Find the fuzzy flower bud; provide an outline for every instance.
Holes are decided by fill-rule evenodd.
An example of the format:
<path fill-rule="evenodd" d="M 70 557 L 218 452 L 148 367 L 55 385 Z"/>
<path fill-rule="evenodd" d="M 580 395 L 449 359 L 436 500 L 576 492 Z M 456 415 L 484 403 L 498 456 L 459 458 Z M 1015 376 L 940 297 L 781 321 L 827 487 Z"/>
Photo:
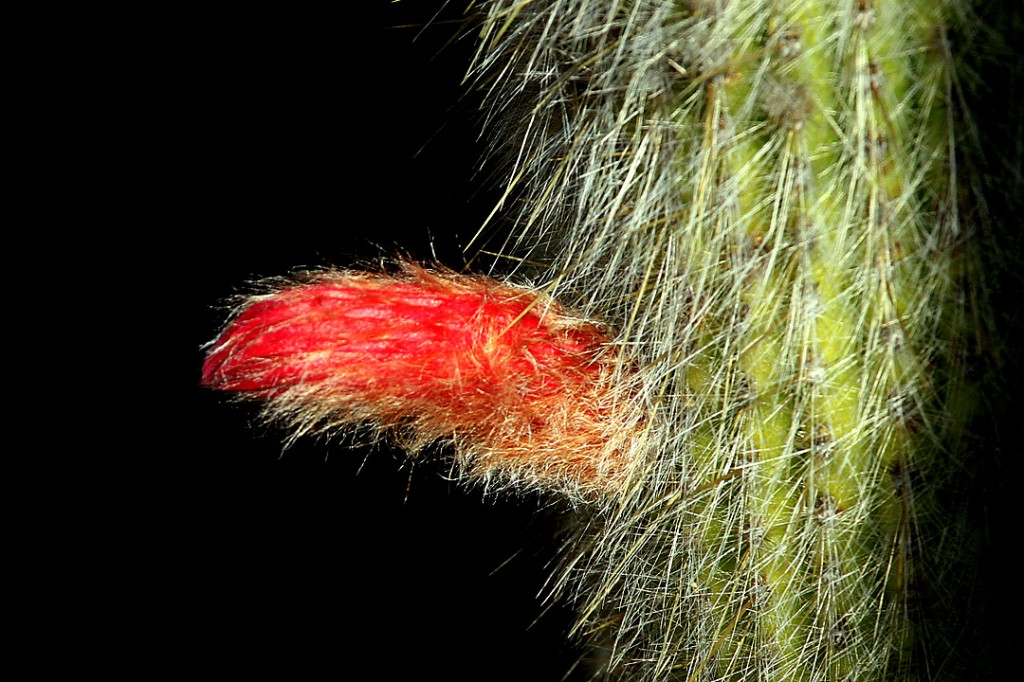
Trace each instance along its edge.
<path fill-rule="evenodd" d="M 369 425 L 378 433 L 392 433 L 413 453 L 437 439 L 454 443 L 458 461 L 476 475 L 492 478 L 495 473 L 513 482 L 591 492 L 608 489 L 623 477 L 630 443 L 642 420 L 630 414 L 631 402 L 619 355 L 601 325 L 572 316 L 547 296 L 482 277 L 438 273 L 408 265 L 397 275 L 331 271 L 247 300 L 208 351 L 202 381 L 205 386 L 265 400 L 267 416 L 285 421 L 299 433 Z"/>

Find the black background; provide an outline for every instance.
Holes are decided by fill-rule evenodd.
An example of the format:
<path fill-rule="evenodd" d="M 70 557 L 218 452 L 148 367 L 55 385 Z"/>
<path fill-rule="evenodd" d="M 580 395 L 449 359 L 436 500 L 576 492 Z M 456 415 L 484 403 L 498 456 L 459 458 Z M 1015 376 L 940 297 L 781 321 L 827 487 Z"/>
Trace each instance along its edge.
<path fill-rule="evenodd" d="M 478 101 L 462 82 L 475 45 L 461 28 L 458 8 L 439 10 L 443 2 L 382 2 L 354 3 L 321 13 L 289 10 L 208 13 L 174 19 L 177 30 L 155 78 L 167 171 L 156 194 L 170 241 L 183 251 L 168 269 L 186 324 L 173 330 L 180 342 L 170 370 L 189 413 L 155 426 L 147 440 L 150 450 L 166 448 L 158 513 L 142 534 L 154 583 L 139 588 L 146 623 L 159 622 L 156 666 L 238 673 L 278 672 L 298 680 L 314 674 L 338 679 L 561 680 L 578 656 L 565 639 L 572 620 L 565 606 L 547 607 L 540 597 L 559 543 L 555 535 L 566 510 L 539 498 L 496 498 L 451 482 L 443 452 L 413 464 L 400 453 L 308 438 L 284 448 L 285 432 L 259 425 L 256 406 L 233 404 L 220 394 L 198 387 L 203 345 L 216 334 L 226 315 L 221 303 L 252 280 L 310 266 L 349 267 L 395 255 L 461 268 L 465 246 L 498 196 L 481 164 Z"/>

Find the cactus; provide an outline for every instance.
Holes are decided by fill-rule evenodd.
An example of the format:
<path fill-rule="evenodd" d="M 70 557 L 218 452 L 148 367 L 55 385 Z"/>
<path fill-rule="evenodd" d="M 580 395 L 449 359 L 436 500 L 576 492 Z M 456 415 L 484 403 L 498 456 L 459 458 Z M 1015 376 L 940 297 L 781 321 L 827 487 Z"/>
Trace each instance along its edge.
<path fill-rule="evenodd" d="M 978 679 L 995 673 L 978 621 L 988 613 L 968 596 L 978 589 L 975 563 L 984 546 L 971 516 L 979 462 L 993 453 L 987 396 L 1001 373 L 1000 328 L 991 297 L 993 263 L 1000 263 L 998 212 L 988 209 L 986 188 L 1001 161 L 986 143 L 1004 134 L 1006 158 L 1020 158 L 1020 128 L 978 129 L 979 65 L 1006 57 L 1018 89 L 1021 66 L 978 6 L 960 1 L 493 0 L 482 4 L 472 82 L 482 94 L 493 161 L 508 178 L 496 211 L 467 246 L 469 267 L 495 279 L 430 273 L 405 264 L 404 275 L 336 273 L 285 282 L 244 303 L 209 353 L 205 382 L 267 401 L 267 414 L 303 432 L 371 424 L 372 434 L 399 433 L 414 450 L 438 438 L 450 440 L 467 479 L 570 497 L 577 509 L 577 541 L 567 545 L 555 592 L 575 605 L 595 680 L 805 680 Z M 487 302 L 447 325 L 458 330 L 485 318 L 487 329 L 457 347 L 466 354 L 427 389 L 372 382 L 388 360 L 365 338 L 418 338 L 388 322 L 458 307 L 468 291 L 495 306 L 521 306 L 490 321 Z M 496 345 L 525 323 L 577 359 L 554 376 L 526 342 L 501 351 L 527 380 L 499 379 L 513 394 L 467 379 L 469 368 L 492 367 Z M 319 373 L 332 343 L 350 349 L 357 343 L 372 376 L 353 383 L 341 370 Z M 395 292 L 394 308 L 336 302 L 378 285 Z M 546 399 L 552 381 L 571 398 L 553 411 Z M 586 331 L 580 346 L 560 336 L 564 328 Z M 571 428 L 583 420 L 590 426 L 584 441 Z M 296 335 L 317 340 L 296 350 Z M 1006 186 L 1022 186 L 1019 167 Z"/>

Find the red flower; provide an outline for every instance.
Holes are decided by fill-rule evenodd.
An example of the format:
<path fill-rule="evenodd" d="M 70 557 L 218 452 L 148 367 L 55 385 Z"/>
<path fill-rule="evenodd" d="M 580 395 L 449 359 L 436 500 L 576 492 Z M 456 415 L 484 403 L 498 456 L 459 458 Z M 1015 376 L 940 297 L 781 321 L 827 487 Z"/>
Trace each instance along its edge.
<path fill-rule="evenodd" d="M 630 442 L 642 424 L 634 409 L 617 354 L 604 330 L 597 324 L 571 316 L 549 297 L 482 277 L 430 272 L 408 265 L 399 275 L 345 272 L 318 274 L 307 281 L 250 299 L 212 345 L 203 369 L 203 385 L 266 399 L 269 415 L 286 420 L 301 432 L 366 424 L 398 436 L 412 452 L 438 439 L 454 442 L 458 460 L 478 476 L 502 474 L 513 481 L 599 491 L 615 484 L 624 474 Z"/>

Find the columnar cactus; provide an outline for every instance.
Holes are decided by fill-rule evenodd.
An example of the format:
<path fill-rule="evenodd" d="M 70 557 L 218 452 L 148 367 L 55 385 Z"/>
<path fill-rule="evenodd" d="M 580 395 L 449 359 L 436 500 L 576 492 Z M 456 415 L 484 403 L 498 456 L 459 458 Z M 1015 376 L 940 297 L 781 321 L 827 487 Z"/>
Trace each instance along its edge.
<path fill-rule="evenodd" d="M 352 284 L 387 288 L 388 277 L 336 274 L 278 288 L 247 303 L 211 351 L 206 382 L 268 399 L 268 411 L 307 430 L 370 421 L 379 431 L 399 431 L 417 445 L 434 438 L 451 439 L 468 477 L 569 495 L 579 506 L 581 540 L 566 553 L 558 591 L 576 604 L 594 675 L 619 680 L 853 680 L 970 678 L 987 674 L 970 625 L 971 562 L 977 540 L 965 512 L 974 461 L 988 452 L 977 426 L 984 388 L 1000 362 L 985 270 L 992 229 L 984 202 L 985 171 L 973 104 L 975 55 L 999 53 L 1001 39 L 964 0 L 494 0 L 484 3 L 473 82 L 482 90 L 495 156 L 509 178 L 500 209 L 515 219 L 511 231 L 484 226 L 468 248 L 478 269 L 492 253 L 491 276 L 532 284 L 536 294 L 487 280 L 409 269 L 392 279 L 400 298 L 414 281 L 484 296 L 466 316 L 422 324 L 453 329 L 480 322 L 483 332 L 462 344 L 438 390 L 372 383 L 393 350 L 359 337 L 360 384 L 322 372 L 333 347 L 352 349 L 354 332 L 393 341 L 431 311 L 458 304 L 437 291 L 416 290 L 387 311 L 352 302 Z M 515 383 L 518 399 L 467 376 L 490 369 L 497 345 L 522 323 L 562 335 L 563 319 L 573 328 L 571 380 L 554 377 L 529 340 L 509 350 L 512 365 L 538 377 Z M 573 393 L 552 415 L 530 405 L 571 384 Z M 570 426 L 584 418 L 610 424 L 580 440 Z M 303 309 L 287 319 L 260 317 L 297 299 Z M 296 351 L 293 339 L 307 330 L 317 341 Z M 473 420 L 443 417 L 471 403 Z M 498 325 L 488 310 L 511 304 Z M 350 289 L 322 297 L 324 282 Z M 476 413 L 502 415 L 494 427 Z"/>
<path fill-rule="evenodd" d="M 608 668 L 624 679 L 875 679 L 956 674 L 963 660 L 960 624 L 927 622 L 917 598 L 952 598 L 958 561 L 971 541 L 955 509 L 939 509 L 936 494 L 952 478 L 965 476 L 975 442 L 967 435 L 979 402 L 972 365 L 992 361 L 980 250 L 989 242 L 971 160 L 977 140 L 967 94 L 974 85 L 962 59 L 996 41 L 964 2 L 794 1 L 490 3 L 478 65 L 496 111 L 520 101 L 527 116 L 510 116 L 506 137 L 519 141 L 508 190 L 521 200 L 518 228 L 502 252 L 545 265 L 555 296 L 616 325 L 619 343 L 644 367 L 646 410 L 653 416 L 630 482 L 604 503 L 602 536 L 571 562 L 568 581 L 581 577 L 582 627 L 608 637 Z"/>

